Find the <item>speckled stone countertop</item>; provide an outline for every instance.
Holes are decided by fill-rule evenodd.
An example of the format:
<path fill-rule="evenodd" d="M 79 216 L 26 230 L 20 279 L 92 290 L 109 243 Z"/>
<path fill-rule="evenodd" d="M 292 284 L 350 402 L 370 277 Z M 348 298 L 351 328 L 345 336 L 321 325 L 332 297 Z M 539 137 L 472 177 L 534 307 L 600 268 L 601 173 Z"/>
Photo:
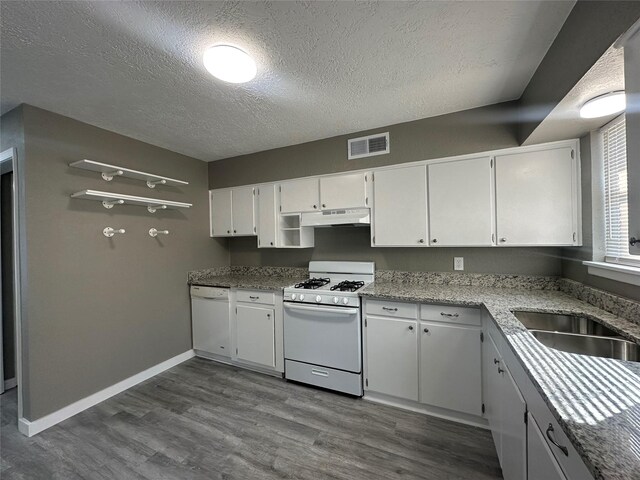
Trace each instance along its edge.
<path fill-rule="evenodd" d="M 558 290 L 504 288 L 473 286 L 421 284 L 408 282 L 378 280 L 361 291 L 361 296 L 403 301 L 480 306 L 484 305 L 507 340 L 507 344 L 513 351 L 554 416 L 596 479 L 628 480 L 640 478 L 640 363 L 566 353 L 543 346 L 512 314 L 512 310 L 522 310 L 577 314 L 596 319 L 631 340 L 640 343 L 640 318 L 622 318 Z"/>
<path fill-rule="evenodd" d="M 232 288 L 230 287 L 240 288 L 266 290 L 279 290 L 304 280 L 308 275 L 308 270 L 301 268 L 265 267 L 219 267 L 199 271 L 189 272 L 188 283 L 194 285 L 210 286 Z"/>

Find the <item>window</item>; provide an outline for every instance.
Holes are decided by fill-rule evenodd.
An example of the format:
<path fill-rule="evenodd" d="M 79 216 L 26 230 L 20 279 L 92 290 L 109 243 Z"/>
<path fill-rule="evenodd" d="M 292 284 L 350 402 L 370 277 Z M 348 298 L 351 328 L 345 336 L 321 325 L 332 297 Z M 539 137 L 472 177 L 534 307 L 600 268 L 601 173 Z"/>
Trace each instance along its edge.
<path fill-rule="evenodd" d="M 626 139 L 626 127 L 623 115 L 601 128 L 603 152 L 604 183 L 605 243 L 605 262 L 634 266 L 640 266 L 640 256 L 630 254 L 629 249 L 628 214 Z"/>

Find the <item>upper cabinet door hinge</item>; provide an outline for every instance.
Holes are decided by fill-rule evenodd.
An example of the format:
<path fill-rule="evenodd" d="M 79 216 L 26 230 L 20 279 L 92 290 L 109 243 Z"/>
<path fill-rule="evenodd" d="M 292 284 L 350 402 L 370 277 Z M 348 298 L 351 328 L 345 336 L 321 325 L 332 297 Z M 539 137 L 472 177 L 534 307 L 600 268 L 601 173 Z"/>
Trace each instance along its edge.
<path fill-rule="evenodd" d="M 571 158 L 574 159 L 575 157 L 575 153 L 574 149 L 571 149 Z"/>
<path fill-rule="evenodd" d="M 281 212 L 282 211 L 282 207 L 280 205 L 279 207 L 279 211 Z"/>
<path fill-rule="evenodd" d="M 256 189 L 254 188 L 253 188 L 252 193 L 255 197 L 256 191 Z"/>
<path fill-rule="evenodd" d="M 576 242 L 577 235 L 576 232 L 573 232 L 573 241 Z"/>
<path fill-rule="evenodd" d="M 372 239 L 373 243 L 374 245 L 375 243 L 375 237 L 374 235 Z"/>
<path fill-rule="evenodd" d="M 528 424 L 528 412 L 526 409 L 524 412 L 524 423 L 527 424 Z"/>
<path fill-rule="evenodd" d="M 484 334 L 481 330 L 480 335 L 481 344 L 483 341 L 484 343 Z"/>
<path fill-rule="evenodd" d="M 258 232 L 257 231 L 257 227 L 255 225 L 253 228 L 254 233 Z"/>
<path fill-rule="evenodd" d="M 368 205 L 368 197 L 365 197 L 365 205 Z"/>
<path fill-rule="evenodd" d="M 365 327 L 367 327 L 368 323 L 367 324 L 367 320 L 365 317 Z"/>
<path fill-rule="evenodd" d="M 492 157 L 490 160 L 490 168 L 493 168 L 494 159 Z"/>
<path fill-rule="evenodd" d="M 281 192 L 281 186 L 279 186 L 279 192 Z"/>
<path fill-rule="evenodd" d="M 484 414 L 486 409 L 485 408 L 485 404 L 483 403 L 482 402 L 481 409 L 482 414 Z"/>
<path fill-rule="evenodd" d="M 365 383 L 365 384 L 368 388 L 369 385 L 368 378 L 366 378 Z"/>

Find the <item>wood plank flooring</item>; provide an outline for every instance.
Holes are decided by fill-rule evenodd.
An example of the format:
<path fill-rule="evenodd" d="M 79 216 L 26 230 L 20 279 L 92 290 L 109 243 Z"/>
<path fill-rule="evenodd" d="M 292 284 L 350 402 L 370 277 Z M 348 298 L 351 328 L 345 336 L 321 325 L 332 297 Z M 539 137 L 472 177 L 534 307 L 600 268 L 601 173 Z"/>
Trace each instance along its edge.
<path fill-rule="evenodd" d="M 367 479 L 502 479 L 490 432 L 293 383 L 201 359 L 192 359 L 57 425 L 31 438 L 23 437 L 17 430 L 16 389 L 0 396 L 1 423 L 0 444 L 0 476 L 3 480 L 22 479 L 36 480 L 117 479 L 161 480 L 186 479 Z"/>

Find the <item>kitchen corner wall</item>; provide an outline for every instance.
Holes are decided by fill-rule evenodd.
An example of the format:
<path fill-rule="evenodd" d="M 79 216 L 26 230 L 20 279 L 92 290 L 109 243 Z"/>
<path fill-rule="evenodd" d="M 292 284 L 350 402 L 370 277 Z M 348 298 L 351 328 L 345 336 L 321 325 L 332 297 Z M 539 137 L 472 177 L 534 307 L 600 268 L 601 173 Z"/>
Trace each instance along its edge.
<path fill-rule="evenodd" d="M 635 285 L 619 282 L 605 278 L 588 274 L 587 267 L 581 263 L 586 260 L 593 260 L 593 232 L 592 177 L 592 155 L 590 134 L 580 138 L 581 161 L 582 216 L 583 232 L 583 247 L 562 248 L 562 272 L 563 276 L 600 289 L 635 300 L 640 302 L 640 288 Z"/>
<path fill-rule="evenodd" d="M 516 133 L 516 107 L 513 101 L 380 128 L 213 162 L 209 163 L 209 188 L 243 185 L 396 164 L 517 146 Z M 255 237 L 235 238 L 230 240 L 231 265 L 265 265 L 307 267 L 309 260 L 374 260 L 377 268 L 415 271 L 453 271 L 453 255 L 465 257 L 465 272 L 546 275 L 559 275 L 561 271 L 560 248 L 371 248 L 368 227 L 333 227 L 316 230 L 315 249 L 258 249 Z M 390 131 L 391 154 L 357 160 L 347 160 L 347 139 L 384 131 Z"/>
<path fill-rule="evenodd" d="M 24 124 L 27 255 L 27 270 L 23 325 L 23 349 L 25 356 L 23 386 L 25 419 L 34 420 L 192 348 L 187 271 L 229 263 L 226 241 L 211 239 L 208 234 L 207 164 L 203 162 L 34 107 L 23 105 L 21 109 Z M 69 163 L 85 158 L 190 181 L 188 186 L 179 188 L 159 187 L 151 190 L 142 182 L 119 177 L 108 183 L 97 173 L 68 167 Z M 71 194 L 86 188 L 193 203 L 193 208 L 150 213 L 143 207 L 123 205 L 107 210 L 98 202 L 70 198 Z M 101 232 L 107 226 L 126 229 L 126 234 L 107 239 Z M 151 227 L 170 230 L 169 236 L 153 238 L 147 234 Z M 2 148 L 11 146 L 10 134 L 3 129 Z"/>

